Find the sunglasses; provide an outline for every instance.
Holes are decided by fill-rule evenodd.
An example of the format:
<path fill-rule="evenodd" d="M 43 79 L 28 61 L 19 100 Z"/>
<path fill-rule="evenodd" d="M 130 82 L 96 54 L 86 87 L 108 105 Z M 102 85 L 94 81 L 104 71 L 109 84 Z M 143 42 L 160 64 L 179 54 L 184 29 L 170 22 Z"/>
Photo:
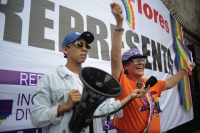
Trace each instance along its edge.
<path fill-rule="evenodd" d="M 140 62 L 145 63 L 146 63 L 147 59 L 145 58 L 135 58 L 137 59 L 133 59 L 131 60 L 135 63 L 133 64 L 139 64 Z"/>
<path fill-rule="evenodd" d="M 91 45 L 90 45 L 86 43 L 85 44 L 79 41 L 76 41 L 71 44 L 73 44 L 78 48 L 82 48 L 84 45 L 88 51 L 89 50 L 91 49 Z"/>

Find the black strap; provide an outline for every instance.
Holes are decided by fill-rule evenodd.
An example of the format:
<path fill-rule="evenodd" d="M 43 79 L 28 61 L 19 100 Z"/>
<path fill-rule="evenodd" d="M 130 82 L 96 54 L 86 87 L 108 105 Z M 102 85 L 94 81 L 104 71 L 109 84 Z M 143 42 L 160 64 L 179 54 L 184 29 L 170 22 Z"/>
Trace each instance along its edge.
<path fill-rule="evenodd" d="M 91 120 L 91 122 L 89 124 L 89 133 L 94 133 L 93 126 L 93 120 Z"/>

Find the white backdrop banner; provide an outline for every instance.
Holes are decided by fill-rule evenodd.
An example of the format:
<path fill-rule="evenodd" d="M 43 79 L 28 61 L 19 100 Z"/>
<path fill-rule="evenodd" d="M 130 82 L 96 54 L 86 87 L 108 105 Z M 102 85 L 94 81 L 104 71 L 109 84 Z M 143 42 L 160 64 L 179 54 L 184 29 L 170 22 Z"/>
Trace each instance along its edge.
<path fill-rule="evenodd" d="M 63 39 L 66 34 L 76 31 L 78 32 L 89 31 L 94 34 L 95 39 L 92 45 L 92 49 L 89 53 L 86 61 L 82 66 L 90 66 L 99 68 L 110 73 L 110 57 L 111 41 L 115 26 L 115 20 L 111 12 L 110 4 L 114 0 L 64 0 L 1 0 L 0 3 L 0 88 L 0 132 L 11 133 L 41 133 L 41 129 L 33 127 L 30 121 L 30 116 L 31 108 L 35 94 L 35 88 L 37 81 L 41 78 L 43 74 L 56 69 L 58 65 L 65 65 L 66 61 L 61 50 L 61 44 Z M 176 69 L 174 65 L 175 54 L 173 50 L 173 43 L 170 14 L 161 1 L 149 0 L 128 0 L 129 4 L 123 4 L 121 0 L 116 0 L 124 7 L 129 5 L 133 10 L 123 10 L 123 15 L 132 14 L 131 20 L 134 20 L 134 24 L 127 20 L 124 24 L 123 45 L 122 52 L 131 48 L 136 47 L 144 54 L 148 56 L 144 77 L 154 76 L 164 80 L 176 73 Z M 189 121 L 193 119 L 193 107 L 188 111 L 181 107 L 177 87 L 174 87 L 173 89 L 163 92 L 160 101 L 160 106 L 163 111 L 161 114 L 161 130 L 163 132 Z M 114 128 L 111 120 L 108 124 L 102 121 L 103 128 L 109 127 L 109 132 L 115 132 Z"/>

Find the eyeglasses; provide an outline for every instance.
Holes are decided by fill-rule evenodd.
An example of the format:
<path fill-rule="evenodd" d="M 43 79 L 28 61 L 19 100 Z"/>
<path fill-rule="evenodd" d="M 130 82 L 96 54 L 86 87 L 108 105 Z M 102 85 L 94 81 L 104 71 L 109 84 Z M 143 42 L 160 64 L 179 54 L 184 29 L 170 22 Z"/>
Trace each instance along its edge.
<path fill-rule="evenodd" d="M 144 58 L 135 58 L 137 59 L 133 59 L 131 60 L 135 63 L 133 64 L 139 64 L 139 62 L 146 63 L 146 60 L 148 59 Z"/>
<path fill-rule="evenodd" d="M 88 51 L 89 50 L 91 49 L 91 45 L 90 45 L 86 43 L 85 42 L 85 46 L 84 43 L 83 43 L 79 41 L 76 41 L 71 44 L 73 44 L 78 48 L 82 48 L 84 45 Z"/>

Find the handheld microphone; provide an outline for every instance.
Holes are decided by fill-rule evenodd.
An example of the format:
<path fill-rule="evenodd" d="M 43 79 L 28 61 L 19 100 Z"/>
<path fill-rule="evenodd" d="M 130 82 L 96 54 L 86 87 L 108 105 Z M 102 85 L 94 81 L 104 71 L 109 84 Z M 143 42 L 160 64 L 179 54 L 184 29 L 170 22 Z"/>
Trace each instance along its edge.
<path fill-rule="evenodd" d="M 157 82 L 157 79 L 153 76 L 152 76 L 146 81 L 145 86 L 146 89 L 150 84 L 150 87 L 154 86 Z"/>

